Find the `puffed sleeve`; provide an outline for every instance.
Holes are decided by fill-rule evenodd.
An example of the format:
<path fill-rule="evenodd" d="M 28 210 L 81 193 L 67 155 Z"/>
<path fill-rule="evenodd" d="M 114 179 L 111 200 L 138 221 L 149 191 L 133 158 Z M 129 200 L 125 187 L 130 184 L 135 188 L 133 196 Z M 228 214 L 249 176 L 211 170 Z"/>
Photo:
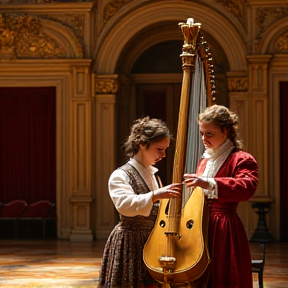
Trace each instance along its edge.
<path fill-rule="evenodd" d="M 232 154 L 226 163 L 225 162 L 216 175 L 215 180 L 217 184 L 218 190 L 218 199 L 221 201 L 232 201 L 230 202 L 239 201 L 246 201 L 250 199 L 256 191 L 258 183 L 258 165 L 254 157 L 248 153 L 241 151 Z"/>
<path fill-rule="evenodd" d="M 148 193 L 144 194 L 138 194 L 140 195 L 135 194 L 129 182 L 129 177 L 123 170 L 119 169 L 113 172 L 110 177 L 108 183 L 109 193 L 115 207 L 119 213 L 127 217 L 131 217 L 139 215 L 148 217 L 150 213 L 152 206 L 153 206 L 152 197 L 153 196 L 152 191 Z"/>

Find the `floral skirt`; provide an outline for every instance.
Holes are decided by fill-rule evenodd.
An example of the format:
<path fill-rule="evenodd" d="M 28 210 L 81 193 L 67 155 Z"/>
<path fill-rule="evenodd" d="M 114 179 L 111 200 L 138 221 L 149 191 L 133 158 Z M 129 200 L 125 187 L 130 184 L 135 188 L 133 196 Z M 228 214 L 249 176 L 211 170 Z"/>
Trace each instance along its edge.
<path fill-rule="evenodd" d="M 150 234 L 155 222 L 154 217 L 144 217 L 140 216 L 132 217 L 122 217 L 120 223 L 116 225 L 110 234 L 104 249 L 103 257 L 98 287 L 105 288 L 103 287 L 116 288 L 140 288 L 152 285 L 153 280 L 146 268 L 146 267 L 143 261 L 143 248 Z"/>

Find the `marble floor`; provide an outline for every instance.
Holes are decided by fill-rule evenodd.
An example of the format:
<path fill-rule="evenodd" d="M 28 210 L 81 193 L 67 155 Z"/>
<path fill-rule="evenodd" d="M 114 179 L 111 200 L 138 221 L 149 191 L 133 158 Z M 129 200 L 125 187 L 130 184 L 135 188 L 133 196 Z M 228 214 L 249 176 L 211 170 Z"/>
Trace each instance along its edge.
<path fill-rule="evenodd" d="M 97 286 L 102 253 L 105 241 L 95 241 L 92 243 L 72 243 L 68 241 L 60 240 L 50 240 L 46 241 L 42 240 L 33 241 L 29 240 L 0 240 L 0 287 L 28 287 L 36 288 L 57 287 L 61 288 L 80 287 L 88 288 Z M 288 243 L 272 243 L 266 245 L 266 262 L 264 272 L 264 288 L 288 288 Z M 254 283 L 254 288 L 258 288 L 257 274 L 253 275 Z M 255 249 L 252 246 L 251 250 Z"/>

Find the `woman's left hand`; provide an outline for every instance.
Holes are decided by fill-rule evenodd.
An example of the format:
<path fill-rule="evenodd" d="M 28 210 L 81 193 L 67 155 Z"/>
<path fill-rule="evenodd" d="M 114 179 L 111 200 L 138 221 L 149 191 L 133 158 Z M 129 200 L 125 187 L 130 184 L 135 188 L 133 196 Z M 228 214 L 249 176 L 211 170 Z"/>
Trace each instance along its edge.
<path fill-rule="evenodd" d="M 209 182 L 196 174 L 184 174 L 184 182 L 187 188 L 194 187 L 200 187 L 204 189 L 209 189 L 210 185 Z"/>

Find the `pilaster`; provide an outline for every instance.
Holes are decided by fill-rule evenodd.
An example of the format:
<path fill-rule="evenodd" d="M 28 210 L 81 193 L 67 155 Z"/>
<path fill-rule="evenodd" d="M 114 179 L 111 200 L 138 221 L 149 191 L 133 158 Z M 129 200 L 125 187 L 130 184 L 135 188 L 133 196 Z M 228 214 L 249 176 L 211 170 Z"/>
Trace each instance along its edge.
<path fill-rule="evenodd" d="M 96 213 L 92 213 L 96 218 L 95 223 L 96 239 L 106 239 L 115 224 L 115 219 L 117 214 L 109 195 L 108 186 L 108 182 L 110 175 L 115 168 L 115 145 L 116 141 L 115 136 L 115 111 L 116 95 L 119 90 L 119 75 L 92 75 L 93 86 L 93 95 L 94 99 L 93 103 L 94 119 L 94 125 L 95 136 L 93 140 L 94 141 L 95 153 L 94 159 L 95 163 L 95 171 L 93 184 L 95 188 L 95 194 L 96 202 L 94 206 Z"/>
<path fill-rule="evenodd" d="M 244 150 L 252 154 L 251 149 L 250 126 L 251 112 L 249 92 L 249 81 L 248 72 L 228 72 L 227 74 L 230 109 L 236 113 L 239 117 L 239 130 L 240 136 L 244 143 Z M 238 208 L 238 212 L 241 219 L 245 228 L 245 229 L 249 239 L 254 231 L 255 227 L 254 223 L 250 220 L 254 218 L 254 212 L 251 207 L 251 204 L 247 202 L 241 202 Z"/>
<path fill-rule="evenodd" d="M 249 65 L 249 88 L 251 112 L 251 116 L 249 125 L 251 130 L 250 132 L 251 146 L 250 152 L 254 155 L 258 162 L 259 168 L 259 181 L 257 190 L 255 196 L 269 196 L 268 181 L 269 177 L 268 172 L 268 120 L 267 122 L 268 108 L 267 106 L 268 102 L 268 66 L 272 56 L 270 55 L 249 55 L 247 58 Z"/>
<path fill-rule="evenodd" d="M 92 232 L 90 226 L 90 203 L 92 202 L 91 191 L 91 100 L 89 86 L 90 88 L 90 76 L 88 67 L 76 66 L 73 69 L 73 92 L 71 95 L 69 109 L 69 126 L 71 147 L 69 160 L 69 183 L 72 195 L 71 194 L 70 200 L 73 206 L 73 217 L 72 230 L 70 236 L 70 241 L 92 241 L 93 239 Z"/>

